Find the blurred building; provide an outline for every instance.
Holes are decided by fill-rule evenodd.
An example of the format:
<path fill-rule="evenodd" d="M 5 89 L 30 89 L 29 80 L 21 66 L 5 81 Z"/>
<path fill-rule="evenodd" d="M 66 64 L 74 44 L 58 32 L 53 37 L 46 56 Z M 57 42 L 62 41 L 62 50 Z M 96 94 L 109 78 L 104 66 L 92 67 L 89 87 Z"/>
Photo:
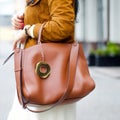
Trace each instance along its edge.
<path fill-rule="evenodd" d="M 13 39 L 13 31 L 11 27 L 11 18 L 15 13 L 19 12 L 23 12 L 24 10 L 24 0 L 0 0 L 0 41 L 12 41 Z"/>
<path fill-rule="evenodd" d="M 77 36 L 76 34 L 77 39 L 81 41 L 92 42 L 101 42 L 110 41 L 118 43 L 120 43 L 120 33 L 119 35 L 120 27 L 120 7 L 120 0 L 80 0 L 80 7 L 78 17 L 78 23 L 76 27 L 77 27 Z"/>
<path fill-rule="evenodd" d="M 120 36 L 119 31 L 120 33 L 120 0 L 110 0 L 110 39 L 111 41 L 120 43 Z"/>

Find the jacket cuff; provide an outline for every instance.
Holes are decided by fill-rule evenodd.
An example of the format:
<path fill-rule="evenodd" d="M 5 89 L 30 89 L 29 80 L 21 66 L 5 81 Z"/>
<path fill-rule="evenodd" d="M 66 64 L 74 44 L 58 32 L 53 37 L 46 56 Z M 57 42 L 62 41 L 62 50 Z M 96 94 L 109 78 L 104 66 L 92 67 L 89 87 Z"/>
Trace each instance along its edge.
<path fill-rule="evenodd" d="M 38 38 L 40 28 L 42 24 L 40 23 L 36 24 L 35 25 L 33 31 L 34 38 L 38 39 L 36 38 Z"/>
<path fill-rule="evenodd" d="M 36 38 L 35 37 L 33 32 L 35 25 L 32 25 L 29 30 L 29 33 L 32 38 Z"/>

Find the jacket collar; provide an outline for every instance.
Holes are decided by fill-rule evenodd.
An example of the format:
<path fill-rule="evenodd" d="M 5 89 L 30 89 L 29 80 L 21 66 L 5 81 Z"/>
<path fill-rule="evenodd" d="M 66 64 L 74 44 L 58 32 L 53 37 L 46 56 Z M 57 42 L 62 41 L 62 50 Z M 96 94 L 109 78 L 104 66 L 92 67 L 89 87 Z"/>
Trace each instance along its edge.
<path fill-rule="evenodd" d="M 32 6 L 36 4 L 40 1 L 42 0 L 26 0 L 27 4 L 27 6 Z"/>

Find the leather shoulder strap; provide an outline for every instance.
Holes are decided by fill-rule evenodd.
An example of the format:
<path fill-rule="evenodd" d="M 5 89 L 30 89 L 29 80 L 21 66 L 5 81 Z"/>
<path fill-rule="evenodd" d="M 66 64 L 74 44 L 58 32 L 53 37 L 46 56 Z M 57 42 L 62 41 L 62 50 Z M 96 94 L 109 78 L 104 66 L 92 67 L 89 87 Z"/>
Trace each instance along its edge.
<path fill-rule="evenodd" d="M 12 51 L 10 55 L 6 58 L 2 64 L 3 65 L 5 65 L 8 61 L 14 54 L 14 51 Z"/>

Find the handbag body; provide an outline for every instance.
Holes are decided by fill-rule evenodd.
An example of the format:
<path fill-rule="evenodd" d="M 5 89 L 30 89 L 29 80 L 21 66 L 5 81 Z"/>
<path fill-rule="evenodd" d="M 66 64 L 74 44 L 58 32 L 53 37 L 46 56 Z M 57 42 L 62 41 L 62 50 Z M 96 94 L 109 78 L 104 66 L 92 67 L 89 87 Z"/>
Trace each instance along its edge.
<path fill-rule="evenodd" d="M 19 101 L 21 105 L 25 108 L 27 108 L 31 111 L 33 112 L 32 110 L 28 108 L 28 104 L 42 105 L 44 106 L 49 105 L 50 107 L 46 109 L 38 111 L 35 111 L 34 112 L 43 112 L 48 110 L 60 104 L 66 104 L 75 102 L 79 100 L 89 94 L 95 87 L 95 83 L 93 79 L 91 77 L 88 68 L 87 62 L 83 52 L 82 43 L 76 43 L 78 42 L 72 43 L 42 43 L 40 42 L 42 29 L 44 25 L 43 25 L 40 30 L 38 41 L 38 44 L 35 45 L 26 49 L 16 48 L 14 52 L 14 65 L 16 81 L 16 85 Z"/>

